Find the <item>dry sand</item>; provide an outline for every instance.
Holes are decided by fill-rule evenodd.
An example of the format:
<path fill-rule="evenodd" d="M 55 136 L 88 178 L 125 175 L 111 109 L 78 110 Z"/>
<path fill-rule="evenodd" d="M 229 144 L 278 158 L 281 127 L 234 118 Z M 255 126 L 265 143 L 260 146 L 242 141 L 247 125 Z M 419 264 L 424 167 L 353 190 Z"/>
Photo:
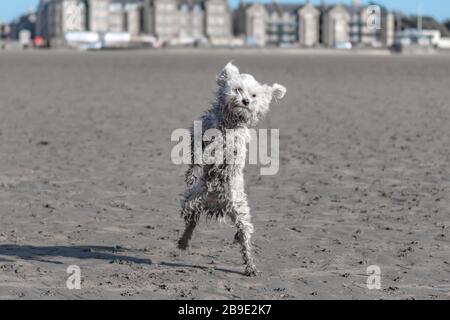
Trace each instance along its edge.
<path fill-rule="evenodd" d="M 0 299 L 115 298 L 188 299 L 344 299 L 450 299 L 450 127 L 450 57 L 438 57 L 270 55 L 185 53 L 114 52 L 96 53 L 48 52 L 2 53 L 0 61 Z M 226 225 L 202 223 L 195 235 L 190 252 L 181 254 L 174 246 L 184 224 L 178 214 L 185 167 L 172 165 L 170 134 L 176 128 L 186 128 L 205 110 L 214 90 L 216 72 L 231 58 L 244 70 L 267 82 L 280 82 L 288 87 L 288 97 L 273 108 L 262 128 L 280 128 L 281 171 L 276 176 L 260 177 L 258 166 L 246 169 L 246 182 L 256 230 L 254 239 L 257 264 L 262 273 L 258 278 L 243 277 L 239 248 L 233 242 L 234 229 Z M 68 265 L 79 265 L 82 275 L 82 290 L 65 289 Z M 367 290 L 366 285 L 366 267 L 377 264 L 381 269 L 381 290 Z"/>

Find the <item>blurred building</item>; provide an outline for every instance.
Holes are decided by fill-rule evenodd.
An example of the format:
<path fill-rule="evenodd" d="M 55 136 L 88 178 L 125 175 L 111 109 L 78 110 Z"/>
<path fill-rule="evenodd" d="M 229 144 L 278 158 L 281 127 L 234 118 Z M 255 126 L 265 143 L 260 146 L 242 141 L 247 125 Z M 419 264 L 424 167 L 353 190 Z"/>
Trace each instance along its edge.
<path fill-rule="evenodd" d="M 330 7 L 325 7 L 322 12 L 323 16 L 322 37 L 323 44 L 330 47 L 339 47 L 349 43 L 350 39 L 350 26 L 351 18 L 350 14 L 346 8 L 342 5 L 337 5 Z"/>
<path fill-rule="evenodd" d="M 439 30 L 442 37 L 450 37 L 450 31 L 445 24 L 442 24 L 432 17 L 424 16 L 420 18 L 420 22 L 421 26 L 419 26 L 419 18 L 415 16 L 408 16 L 397 13 L 398 17 L 399 30 L 412 29 L 417 29 L 421 28 L 423 30 Z"/>
<path fill-rule="evenodd" d="M 317 45 L 319 41 L 319 10 L 308 2 L 304 5 L 292 4 L 279 4 L 276 2 L 270 4 L 250 3 L 244 4 L 242 0 L 235 13 L 234 22 L 235 33 L 239 36 L 245 36 L 247 39 L 247 43 L 259 46 L 271 45 L 284 46 L 291 46 L 298 43 L 309 47 Z"/>
<path fill-rule="evenodd" d="M 360 1 L 354 0 L 352 6 L 345 6 L 350 15 L 349 34 L 349 40 L 353 46 L 378 47 L 384 46 L 389 47 L 393 45 L 395 36 L 395 18 L 393 13 L 381 6 L 376 7 L 380 10 L 374 11 L 369 8 L 371 7 L 360 5 Z"/>
<path fill-rule="evenodd" d="M 50 0 L 40 0 L 37 9 L 36 14 L 37 18 L 36 25 L 36 34 L 44 39 L 44 40 L 48 45 L 49 33 L 49 18 Z"/>
<path fill-rule="evenodd" d="M 292 45 L 298 42 L 298 15 L 299 5 L 293 4 L 279 4 L 275 2 L 274 3 L 264 5 L 267 12 L 267 19 L 266 24 L 267 40 L 268 44 L 281 46 L 284 45 Z"/>
<path fill-rule="evenodd" d="M 313 6 L 309 0 L 302 4 L 286 4 L 275 1 L 268 4 L 263 4 L 256 2 L 245 3 L 242 0 L 234 15 L 234 28 L 236 35 L 246 37 L 248 44 L 260 46 L 269 45 L 287 46 L 298 45 L 305 47 L 312 47 L 320 45 L 332 47 L 371 46 L 369 47 L 389 46 L 393 44 L 395 33 L 395 22 L 394 15 L 383 7 L 379 7 L 380 11 L 376 18 L 380 28 L 373 29 L 368 23 L 371 13 L 366 6 L 362 6 L 358 0 L 353 0 L 352 5 L 335 5 L 327 6 L 324 1 L 317 7 Z"/>
<path fill-rule="evenodd" d="M 396 20 L 395 49 L 402 51 L 406 51 L 417 50 L 417 46 L 423 51 L 424 47 L 428 52 L 430 48 L 450 49 L 450 32 L 445 25 L 438 22 L 433 17 L 423 16 L 425 17 L 407 16 L 398 12 L 396 14 Z"/>
<path fill-rule="evenodd" d="M 188 39 L 207 39 L 213 44 L 228 44 L 232 35 L 231 28 L 231 14 L 227 0 L 40 0 L 37 12 L 37 31 L 51 46 L 58 45 L 63 42 L 65 32 L 86 31 L 97 33 L 101 35 L 107 33 L 120 33 L 124 32 L 134 36 L 142 34 L 153 35 L 160 41 L 174 44 L 183 43 Z"/>
<path fill-rule="evenodd" d="M 308 47 L 312 47 L 318 45 L 320 41 L 320 11 L 316 8 L 308 1 L 305 5 L 300 8 L 298 12 L 299 22 L 298 28 L 299 37 L 299 41 L 302 46 Z"/>
<path fill-rule="evenodd" d="M 19 36 L 21 32 L 25 30 L 29 31 L 31 39 L 32 37 L 33 39 L 36 33 L 36 22 L 37 18 L 35 13 L 34 12 L 30 12 L 26 14 L 19 17 L 15 19 L 10 23 L 8 28 L 5 27 L 5 31 L 7 28 L 9 32 L 9 38 L 15 40 L 19 40 Z"/>
<path fill-rule="evenodd" d="M 226 45 L 230 42 L 231 34 L 231 14 L 227 0 L 145 0 L 143 18 L 146 32 L 155 36 L 159 41 L 169 43 L 176 44 L 185 43 L 190 40 L 195 41 L 206 39 L 213 45 Z"/>
<path fill-rule="evenodd" d="M 81 32 L 86 31 L 98 33 L 100 35 L 110 32 L 115 33 L 129 33 L 131 36 L 140 34 L 144 30 L 143 22 L 144 2 L 139 0 L 41 0 L 37 10 L 37 34 L 45 39 L 46 42 L 52 47 L 64 45 L 66 32 Z"/>
<path fill-rule="evenodd" d="M 10 28 L 9 24 L 3 23 L 0 22 L 0 40 L 8 39 L 10 35 Z"/>
<path fill-rule="evenodd" d="M 326 5 L 324 0 L 317 8 L 308 0 L 303 3 L 262 3 L 258 1 L 248 2 L 241 0 L 239 6 L 232 14 L 227 0 L 40 0 L 37 12 L 36 33 L 46 40 L 51 46 L 58 46 L 64 43 L 64 35 L 69 32 L 87 32 L 96 33 L 101 39 L 106 34 L 126 33 L 128 37 L 136 39 L 146 37 L 156 39 L 160 44 L 183 45 L 190 45 L 207 42 L 217 46 L 227 46 L 233 43 L 245 43 L 251 46 L 290 46 L 313 47 L 317 46 L 340 47 L 362 46 L 367 47 L 391 46 L 394 41 L 396 28 L 399 24 L 394 15 L 384 8 L 380 6 L 379 28 L 372 28 L 368 25 L 371 15 L 366 6 L 362 6 L 359 0 L 353 0 L 352 5 Z"/>
<path fill-rule="evenodd" d="M 146 2 L 146 14 L 145 18 L 149 21 L 146 23 L 147 27 L 146 31 L 153 35 L 163 42 L 169 42 L 178 37 L 179 32 L 178 15 L 178 0 L 150 0 Z"/>
<path fill-rule="evenodd" d="M 43 38 L 49 46 L 60 46 L 64 45 L 64 36 L 66 32 L 79 31 L 86 31 L 88 28 L 88 13 L 87 9 L 89 4 L 87 1 L 79 0 L 41 0 L 36 13 L 37 19 L 36 34 Z"/>
<path fill-rule="evenodd" d="M 382 7 L 381 18 L 381 25 L 380 36 L 381 42 L 383 46 L 389 47 L 393 46 L 395 39 L 395 17 L 394 13 L 387 10 L 386 8 Z"/>
<path fill-rule="evenodd" d="M 206 27 L 204 22 L 205 20 L 205 6 L 203 1 L 186 0 L 180 1 L 179 8 L 179 31 L 178 36 L 182 42 L 189 44 L 199 40 L 205 37 L 206 32 L 205 31 Z"/>
<path fill-rule="evenodd" d="M 246 40 L 245 42 L 250 45 L 262 47 L 267 44 L 266 23 L 268 19 L 268 14 L 263 4 L 259 3 L 244 4 L 241 0 L 239 7 L 235 12 L 233 21 L 235 34 L 240 37 L 244 37 Z"/>
<path fill-rule="evenodd" d="M 109 31 L 110 16 L 110 6 L 113 0 L 89 0 L 85 3 L 87 3 L 88 21 L 88 25 L 89 31 L 101 33 L 105 33 Z"/>
<path fill-rule="evenodd" d="M 127 0 L 111 0 L 108 6 L 108 22 L 107 31 L 115 33 L 128 33 L 132 36 L 136 36 L 142 33 L 144 28 L 142 19 L 143 13 L 143 2 L 137 0 L 133 1 Z"/>
<path fill-rule="evenodd" d="M 229 7 L 228 0 L 204 0 L 205 11 L 205 15 L 206 35 L 208 39 L 212 45 L 229 45 L 232 35 L 232 15 Z"/>

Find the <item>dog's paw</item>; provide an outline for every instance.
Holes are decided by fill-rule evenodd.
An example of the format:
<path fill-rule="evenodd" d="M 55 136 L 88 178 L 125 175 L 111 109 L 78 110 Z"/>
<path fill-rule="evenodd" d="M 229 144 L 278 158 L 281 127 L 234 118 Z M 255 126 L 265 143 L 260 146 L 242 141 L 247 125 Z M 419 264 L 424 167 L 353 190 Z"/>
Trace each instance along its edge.
<path fill-rule="evenodd" d="M 178 249 L 185 251 L 189 248 L 188 242 L 187 244 L 185 241 L 181 240 L 179 240 L 177 245 Z"/>
<path fill-rule="evenodd" d="M 255 266 L 249 265 L 250 266 L 246 266 L 245 271 L 245 275 L 248 277 L 255 277 L 262 273 L 261 272 L 257 270 Z"/>

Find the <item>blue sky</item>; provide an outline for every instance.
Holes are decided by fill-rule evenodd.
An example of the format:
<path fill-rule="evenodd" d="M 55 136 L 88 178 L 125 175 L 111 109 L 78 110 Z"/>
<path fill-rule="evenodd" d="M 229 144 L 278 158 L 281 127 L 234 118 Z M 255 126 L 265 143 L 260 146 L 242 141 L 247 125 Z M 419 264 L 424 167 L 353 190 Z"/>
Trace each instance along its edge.
<path fill-rule="evenodd" d="M 377 0 L 377 2 L 386 6 L 391 9 L 399 9 L 409 14 L 413 13 L 413 14 L 417 13 L 418 3 L 422 1 L 423 13 L 425 14 L 433 16 L 440 20 L 450 19 L 450 0 Z M 10 20 L 31 8 L 35 8 L 39 0 L 0 0 L 0 21 L 10 21 Z M 334 2 L 350 3 L 352 0 L 344 0 L 340 1 L 336 0 L 326 0 L 326 3 L 336 3 Z M 280 2 L 305 2 L 302 0 L 279 0 Z M 230 0 L 230 2 L 234 7 L 238 2 L 238 0 Z M 313 0 L 313 3 L 319 3 L 319 0 Z M 362 1 L 363 3 L 367 3 L 369 1 Z"/>

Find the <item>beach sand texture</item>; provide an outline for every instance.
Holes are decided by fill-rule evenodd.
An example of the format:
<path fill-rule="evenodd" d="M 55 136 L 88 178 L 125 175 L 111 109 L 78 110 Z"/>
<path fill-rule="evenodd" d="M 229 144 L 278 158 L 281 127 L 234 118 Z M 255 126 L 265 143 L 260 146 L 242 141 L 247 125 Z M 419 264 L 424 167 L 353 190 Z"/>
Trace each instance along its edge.
<path fill-rule="evenodd" d="M 0 299 L 142 299 L 450 299 L 450 91 L 449 86 L 450 58 L 443 56 L 423 57 L 346 55 L 332 56 L 220 53 L 193 52 L 181 54 L 139 51 L 91 53 L 57 52 L 0 53 Z M 287 98 L 273 105 L 270 113 L 260 128 L 280 128 L 280 170 L 276 176 L 259 176 L 259 166 L 246 167 L 246 184 L 255 227 L 254 241 L 256 262 L 262 274 L 256 278 L 243 277 L 239 247 L 232 242 L 235 231 L 230 225 L 202 222 L 195 234 L 190 251 L 185 253 L 176 249 L 176 243 L 184 224 L 179 215 L 180 195 L 184 190 L 184 167 L 171 163 L 171 132 L 177 128 L 187 128 L 206 110 L 213 95 L 216 73 L 230 60 L 261 81 L 282 83 L 288 88 Z M 82 290 L 68 290 L 66 268 L 71 265 L 80 266 L 82 279 Z M 377 264 L 381 269 L 381 290 L 368 290 L 366 268 Z"/>

